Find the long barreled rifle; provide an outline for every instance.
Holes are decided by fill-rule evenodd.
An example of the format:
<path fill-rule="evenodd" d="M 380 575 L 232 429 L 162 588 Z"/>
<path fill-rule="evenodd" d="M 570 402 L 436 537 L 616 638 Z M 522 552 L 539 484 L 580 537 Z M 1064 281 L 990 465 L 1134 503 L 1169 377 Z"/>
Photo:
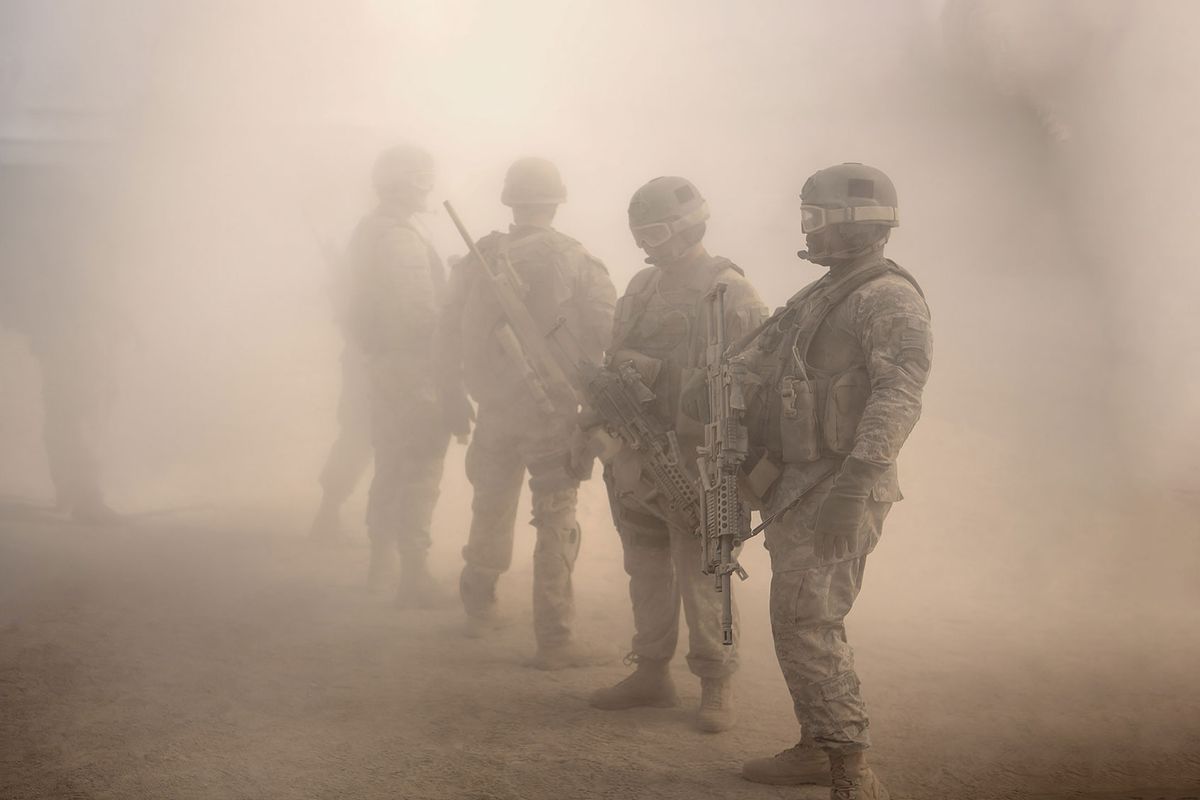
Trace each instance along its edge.
<path fill-rule="evenodd" d="M 700 528 L 699 495 L 694 481 L 685 472 L 675 431 L 669 429 L 646 407 L 655 397 L 631 361 L 603 366 L 589 359 L 570 338 L 565 319 L 561 318 L 551 333 L 566 358 L 572 363 L 587 414 L 595 418 L 609 435 L 619 440 L 637 456 L 645 474 L 649 476 L 656 492 L 649 500 L 660 499 L 679 527 L 697 534 Z"/>
<path fill-rule="evenodd" d="M 480 251 L 450 202 L 446 200 L 443 204 L 471 254 L 481 264 L 482 276 L 505 317 L 493 333 L 506 356 L 520 375 L 538 408 L 547 414 L 575 414 L 578 408 L 578 399 L 570 381 L 551 351 L 546 334 L 542 332 L 523 301 L 528 289 L 503 251 L 492 264 Z"/>
<path fill-rule="evenodd" d="M 733 644 L 732 574 L 736 573 L 743 580 L 748 576 L 737 560 L 737 547 L 749 534 L 749 514 L 738 493 L 738 476 L 748 452 L 748 434 L 743 419 L 746 407 L 739 370 L 745 368 L 730 361 L 727 351 L 725 316 L 725 283 L 718 283 L 705 299 L 707 337 L 706 360 L 706 380 L 708 395 L 708 417 L 705 427 L 705 443 L 699 450 L 700 494 L 701 500 L 702 570 L 716 577 L 716 589 L 723 594 L 722 624 L 723 644 Z"/>

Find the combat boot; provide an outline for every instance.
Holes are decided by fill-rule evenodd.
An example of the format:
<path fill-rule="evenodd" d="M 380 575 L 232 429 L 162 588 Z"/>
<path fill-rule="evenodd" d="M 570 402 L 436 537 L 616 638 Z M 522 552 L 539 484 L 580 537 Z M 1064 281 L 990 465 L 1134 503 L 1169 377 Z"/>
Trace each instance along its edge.
<path fill-rule="evenodd" d="M 378 594 L 391 586 L 394 578 L 397 556 L 394 543 L 372 539 L 368 571 L 367 582 L 369 593 Z"/>
<path fill-rule="evenodd" d="M 679 702 L 678 695 L 669 671 L 669 659 L 649 659 L 641 658 L 636 660 L 636 671 L 612 687 L 598 690 L 591 695 L 589 702 L 593 707 L 604 710 L 621 710 L 644 706 L 665 708 L 677 706 Z"/>
<path fill-rule="evenodd" d="M 538 669 L 550 671 L 581 667 L 598 666 L 610 663 L 615 660 L 617 653 L 612 648 L 572 639 L 559 644 L 539 647 L 529 665 Z"/>
<path fill-rule="evenodd" d="M 444 600 L 440 587 L 428 570 L 426 552 L 405 553 L 401 559 L 400 576 L 396 596 L 396 606 L 402 609 L 419 610 L 428 610 L 442 605 Z"/>
<path fill-rule="evenodd" d="M 747 780 L 758 783 L 776 785 L 830 785 L 830 767 L 828 758 L 823 751 L 802 742 L 773 756 L 755 759 L 745 762 L 743 766 L 742 777 Z"/>
<path fill-rule="evenodd" d="M 728 676 L 719 678 L 701 678 L 702 695 L 695 724 L 700 731 L 711 733 L 718 733 L 728 730 L 734 726 L 736 719 L 736 711 L 733 700 L 732 679 Z"/>
<path fill-rule="evenodd" d="M 831 800 L 890 800 L 890 793 L 867 764 L 865 751 L 842 753 L 830 751 L 828 755 L 832 783 Z"/>

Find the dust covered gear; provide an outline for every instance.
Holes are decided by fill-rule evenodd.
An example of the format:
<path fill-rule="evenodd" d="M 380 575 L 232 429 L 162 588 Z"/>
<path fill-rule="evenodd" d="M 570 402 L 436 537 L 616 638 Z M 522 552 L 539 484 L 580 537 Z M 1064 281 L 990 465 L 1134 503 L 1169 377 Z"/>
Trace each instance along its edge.
<path fill-rule="evenodd" d="M 533 595 L 535 637 L 540 651 L 566 653 L 574 614 L 572 575 L 583 535 L 576 516 L 577 490 L 584 466 L 574 442 L 574 415 L 544 412 L 495 336 L 505 317 L 487 284 L 483 267 L 471 256 L 455 265 L 437 335 L 439 384 L 465 387 L 478 405 L 476 428 L 466 456 L 467 476 L 473 486 L 472 519 L 460 582 L 461 598 L 469 618 L 493 613 L 497 580 L 511 566 L 514 530 L 522 484 L 528 471 L 536 535 Z M 536 324 L 546 332 L 560 322 L 588 356 L 597 360 L 607 346 L 616 292 L 603 265 L 573 239 L 550 228 L 513 225 L 507 233 L 493 233 L 478 242 L 479 252 L 487 259 L 508 259 L 527 291 L 523 301 Z"/>
<path fill-rule="evenodd" d="M 831 800 L 890 800 L 890 793 L 867 764 L 865 751 L 843 753 L 832 751 L 829 755 L 831 778 Z"/>
<path fill-rule="evenodd" d="M 693 673 L 703 678 L 725 678 L 737 669 L 737 648 L 722 645 L 721 596 L 714 589 L 712 579 L 700 571 L 701 546 L 694 531 L 681 529 L 634 452 L 621 448 L 604 470 L 615 523 L 622 540 L 625 569 L 629 576 L 635 628 L 632 650 L 639 661 L 669 661 L 675 654 L 679 633 L 681 603 L 687 620 L 689 636 L 688 665 Z M 692 481 L 699 479 L 694 455 L 703 438 L 703 424 L 679 414 L 682 389 L 694 375 L 702 373 L 707 341 L 702 316 L 704 298 L 718 281 L 727 283 L 726 322 L 731 338 L 739 338 L 758 326 L 767 310 L 742 272 L 729 261 L 702 253 L 689 262 L 649 268 L 636 275 L 618 305 L 614 329 L 613 360 L 632 361 L 655 397 L 646 407 L 676 434 L 683 468 Z"/>
<path fill-rule="evenodd" d="M 400 574 L 395 596 L 395 603 L 398 608 L 412 610 L 426 610 L 440 607 L 446 600 L 443 591 L 428 569 L 426 552 L 421 551 L 409 551 L 402 556 L 400 567 Z"/>
<path fill-rule="evenodd" d="M 860 258 L 838 266 L 796 295 L 747 341 L 739 342 L 736 358 L 747 369 L 747 427 L 757 462 L 750 472 L 774 476 L 757 487 L 764 519 L 776 519 L 766 530 L 766 545 L 772 561 L 771 620 L 776 652 L 807 742 L 832 754 L 854 753 L 869 747 L 868 719 L 843 622 L 861 588 L 866 559 L 877 543 L 890 505 L 901 498 L 895 459 L 921 413 L 921 396 L 932 362 L 932 340 L 928 307 L 913 277 L 875 250 Z"/>
<path fill-rule="evenodd" d="M 387 149 L 378 156 L 372 171 L 372 184 L 378 196 L 382 199 L 397 197 L 408 197 L 414 191 L 425 195 L 433 189 L 435 176 L 433 155 L 419 146 L 404 144 Z"/>
<path fill-rule="evenodd" d="M 807 180 L 802 190 L 801 226 L 808 239 L 808 249 L 800 253 L 801 258 L 828 266 L 861 257 L 870 252 L 882 249 L 887 240 L 888 229 L 899 225 L 896 189 L 890 179 L 881 170 L 858 163 L 844 163 L 818 171 Z"/>
<path fill-rule="evenodd" d="M 773 756 L 749 760 L 743 764 L 742 777 L 752 782 L 773 785 L 830 785 L 830 768 L 828 756 L 810 742 L 801 742 Z"/>
<path fill-rule="evenodd" d="M 631 199 L 628 210 L 629 225 L 636 244 L 648 253 L 647 263 L 666 263 L 679 257 L 702 239 L 705 223 L 710 215 L 708 204 L 691 182 L 681 177 L 663 176 L 652 180 L 637 190 Z"/>
<path fill-rule="evenodd" d="M 729 677 L 721 678 L 701 678 L 701 698 L 696 720 L 697 728 L 703 732 L 712 733 L 723 732 L 732 728 L 736 721 L 736 710 L 732 682 Z"/>
<path fill-rule="evenodd" d="M 589 700 L 590 706 L 603 710 L 623 710 L 639 707 L 653 707 L 666 708 L 678 706 L 680 701 L 669 668 L 670 659 L 650 659 L 631 656 L 627 660 L 636 663 L 635 671 L 614 686 L 594 691 Z"/>
<path fill-rule="evenodd" d="M 431 543 L 430 528 L 449 439 L 434 378 L 430 340 L 444 283 L 441 259 L 409 220 L 410 212 L 393 205 L 384 204 L 362 220 L 353 235 L 349 250 L 352 284 L 346 327 L 353 345 L 366 355 L 370 380 L 371 432 L 376 467 L 368 499 L 367 526 L 374 550 L 396 548 L 410 561 L 423 558 Z"/>
<path fill-rule="evenodd" d="M 566 202 L 567 191 L 557 167 L 551 162 L 543 158 L 529 157 L 520 159 L 513 163 L 507 171 L 501 195 L 501 203 L 509 207 L 525 205 L 556 205 Z"/>

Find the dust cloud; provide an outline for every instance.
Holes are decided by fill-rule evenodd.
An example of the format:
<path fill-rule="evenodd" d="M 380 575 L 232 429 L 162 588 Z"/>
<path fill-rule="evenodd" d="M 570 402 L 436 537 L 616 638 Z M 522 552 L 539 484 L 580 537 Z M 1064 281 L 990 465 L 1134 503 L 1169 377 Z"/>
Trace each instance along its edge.
<path fill-rule="evenodd" d="M 883 769 L 902 796 L 1079 796 L 1076 791 L 1189 790 L 1200 784 L 1200 691 L 1190 673 L 1200 661 L 1200 273 L 1195 264 L 1200 135 L 1200 7 L 1188 2 L 659 2 L 347 2 L 38 2 L 0 1 L 0 148 L 32 111 L 72 103 L 105 111 L 117 133 L 87 224 L 111 246 L 81 274 L 31 275 L 13 258 L 0 263 L 0 412 L 0 576 L 0 700 L 16 710 L 8 727 L 12 796 L 231 796 L 241 780 L 255 796 L 397 796 L 371 765 L 419 753 L 408 782 L 413 797 L 661 796 L 780 796 L 736 780 L 737 762 L 789 746 L 796 728 L 772 654 L 765 607 L 770 566 L 758 542 L 746 548 L 751 580 L 741 585 L 744 723 L 733 741 L 677 735 L 677 719 L 642 717 L 634 731 L 586 709 L 585 692 L 623 675 L 621 668 L 554 681 L 518 665 L 528 634 L 531 532 L 522 524 L 502 598 L 524 616 L 500 650 L 459 654 L 454 611 L 410 620 L 382 656 L 363 642 L 398 635 L 391 613 L 360 598 L 366 547 L 324 554 L 302 539 L 321 493 L 316 478 L 336 430 L 340 333 L 332 318 L 328 250 L 341 247 L 370 202 L 369 169 L 378 151 L 398 141 L 423 144 L 438 160 L 433 209 L 450 198 L 477 237 L 510 221 L 498 198 L 505 168 L 517 157 L 540 154 L 560 165 L 570 195 L 555 224 L 603 260 L 619 290 L 643 264 L 624 219 L 630 193 L 651 177 L 673 173 L 691 178 L 710 202 L 709 250 L 735 260 L 773 308 L 820 274 L 800 259 L 799 188 L 812 170 L 846 160 L 882 167 L 898 186 L 902 219 L 888 254 L 919 277 L 932 308 L 936 355 L 922 419 L 900 458 L 905 501 L 894 508 L 850 622 Z M 51 496 L 41 432 L 41 375 L 21 323 L 61 317 L 66 299 L 105 304 L 122 325 L 102 357 L 117 389 L 102 451 L 109 502 L 134 516 L 123 532 L 85 531 L 29 512 Z M 581 631 L 623 644 L 632 632 L 619 547 L 599 480 L 580 493 L 586 544 L 577 569 Z M 456 445 L 450 450 L 434 532 L 437 574 L 453 586 L 469 521 L 470 492 Z M 140 783 L 104 775 L 77 752 L 106 752 L 89 726 L 118 726 L 140 724 L 127 734 Z M 158 605 L 153 621 L 102 640 L 69 621 L 80 596 L 120 616 Z M 295 699 L 285 676 L 297 661 L 311 668 L 294 691 L 308 697 L 317 685 L 357 686 L 357 711 L 327 716 Z M 439 658 L 454 666 L 440 705 L 397 688 L 385 664 L 406 663 L 427 681 Z M 231 691 L 273 698 L 227 718 L 196 712 L 222 685 L 213 674 L 241 675 Z M 194 722 L 164 734 L 155 715 L 104 707 L 106 692 L 172 709 Z M 422 221 L 443 257 L 464 251 L 448 219 L 431 211 Z M 67 698 L 45 718 L 21 706 L 20 688 Z M 24 684 L 57 660 L 79 653 L 63 684 Z M 203 640 L 183 638 L 161 615 L 195 621 Z M 155 736 L 195 755 L 188 766 L 155 749 Z M 344 516 L 357 537 L 366 492 L 358 492 Z M 65 218 L 34 221 L 54 236 L 72 237 Z M 589 751 L 563 749 L 554 732 L 567 727 Z M 92 648 L 104 653 L 102 677 L 86 677 Z M 282 731 L 277 741 L 238 732 L 268 724 Z M 443 735 L 459 766 L 444 774 Z M 21 204 L 1 185 L 5 215 Z M 255 648 L 256 624 L 276 635 Z M 380 707 L 406 708 L 404 723 Z"/>

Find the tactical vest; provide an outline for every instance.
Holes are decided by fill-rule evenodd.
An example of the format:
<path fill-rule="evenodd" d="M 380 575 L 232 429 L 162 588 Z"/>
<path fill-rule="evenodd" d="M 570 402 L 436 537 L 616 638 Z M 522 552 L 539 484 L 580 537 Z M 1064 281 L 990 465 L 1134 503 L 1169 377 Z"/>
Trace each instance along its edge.
<path fill-rule="evenodd" d="M 659 289 L 663 273 L 661 269 L 645 270 L 635 275 L 617 308 L 617 326 L 622 335 L 610 347 L 613 352 L 627 347 L 652 357 L 672 362 L 679 366 L 700 366 L 703 362 L 706 335 L 701 323 L 704 297 L 728 270 L 744 276 L 743 270 L 731 261 L 723 257 L 715 256 L 705 266 L 711 276 L 703 289 L 694 290 L 696 297 L 678 306 L 677 311 L 681 318 L 673 326 L 665 320 L 659 320 L 654 330 L 645 330 L 643 324 L 655 296 Z"/>
<path fill-rule="evenodd" d="M 871 391 L 870 378 L 863 363 L 841 371 L 820 370 L 808 362 L 808 350 L 828 315 L 858 289 L 888 274 L 897 274 L 909 282 L 924 297 L 915 277 L 887 258 L 881 262 L 833 280 L 828 274 L 799 293 L 757 331 L 757 357 L 750 370 L 762 381 L 750 410 L 752 439 L 764 443 L 770 460 L 778 464 L 802 464 L 849 455 L 853 448 L 857 429 Z"/>

